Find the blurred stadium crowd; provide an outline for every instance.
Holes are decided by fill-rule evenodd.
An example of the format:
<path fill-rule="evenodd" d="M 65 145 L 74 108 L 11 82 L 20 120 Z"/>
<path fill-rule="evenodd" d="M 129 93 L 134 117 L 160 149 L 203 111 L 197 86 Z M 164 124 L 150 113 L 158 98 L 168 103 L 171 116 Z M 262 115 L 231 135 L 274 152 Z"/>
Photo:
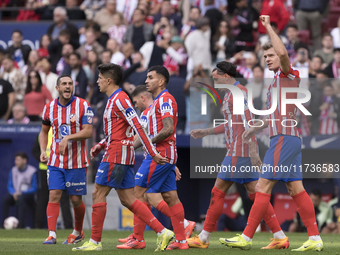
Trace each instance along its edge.
<path fill-rule="evenodd" d="M 340 42 L 340 0 L 164 0 L 0 0 L 0 16 L 2 21 L 52 21 L 51 25 L 41 38 L 39 48 L 35 49 L 22 43 L 23 39 L 22 31 L 16 29 L 12 33 L 12 45 L 5 49 L 0 47 L 0 123 L 11 123 L 23 124 L 40 121 L 45 103 L 58 97 L 55 86 L 58 75 L 69 74 L 74 79 L 75 95 L 84 98 L 89 101 L 96 115 L 94 122 L 96 133 L 95 140 L 99 141 L 103 138 L 102 115 L 107 99 L 106 95 L 99 92 L 97 84 L 98 74 L 97 66 L 101 63 L 113 63 L 121 65 L 124 70 L 122 86 L 130 95 L 135 87 L 145 82 L 148 67 L 156 65 L 163 65 L 169 70 L 171 77 L 167 88 L 175 98 L 178 104 L 179 114 L 177 130 L 178 134 L 188 134 L 190 129 L 207 127 L 216 116 L 211 110 L 205 118 L 190 116 L 190 105 L 194 107 L 197 102 L 194 97 L 202 92 L 189 84 L 191 78 L 209 78 L 211 70 L 217 62 L 224 60 L 236 63 L 243 84 L 252 89 L 255 109 L 266 108 L 267 89 L 274 75 L 266 67 L 262 55 L 261 46 L 269 40 L 265 29 L 259 21 L 259 15 L 270 15 L 272 25 L 280 36 L 287 49 L 292 65 L 300 71 L 301 85 L 310 90 L 311 99 L 307 107 L 313 116 L 299 115 L 299 126 L 303 136 L 320 134 L 335 134 L 339 132 L 340 122 Z M 84 21 L 84 26 L 79 28 L 72 23 L 80 20 Z"/>

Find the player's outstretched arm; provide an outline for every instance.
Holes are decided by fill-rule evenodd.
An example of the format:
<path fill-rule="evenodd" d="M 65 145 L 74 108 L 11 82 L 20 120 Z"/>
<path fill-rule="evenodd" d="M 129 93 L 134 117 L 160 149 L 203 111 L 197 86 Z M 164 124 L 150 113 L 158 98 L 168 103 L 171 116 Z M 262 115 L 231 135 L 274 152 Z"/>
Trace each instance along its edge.
<path fill-rule="evenodd" d="M 43 163 L 47 163 L 48 159 L 46 155 L 46 151 L 48 140 L 48 134 L 50 127 L 51 126 L 43 125 L 41 131 L 39 135 L 40 150 L 41 152 L 40 157 L 40 161 Z"/>
<path fill-rule="evenodd" d="M 174 131 L 174 126 L 172 117 L 167 117 L 162 120 L 163 126 L 162 130 L 154 137 L 152 139 L 152 143 L 157 143 L 162 141 L 169 137 Z"/>
<path fill-rule="evenodd" d="M 281 69 L 284 74 L 288 74 L 290 67 L 290 63 L 288 54 L 286 49 L 283 43 L 279 37 L 272 28 L 270 24 L 270 16 L 266 15 L 262 15 L 261 14 L 260 19 L 263 25 L 266 29 L 271 41 L 273 45 L 273 47 L 280 59 L 280 63 Z"/>

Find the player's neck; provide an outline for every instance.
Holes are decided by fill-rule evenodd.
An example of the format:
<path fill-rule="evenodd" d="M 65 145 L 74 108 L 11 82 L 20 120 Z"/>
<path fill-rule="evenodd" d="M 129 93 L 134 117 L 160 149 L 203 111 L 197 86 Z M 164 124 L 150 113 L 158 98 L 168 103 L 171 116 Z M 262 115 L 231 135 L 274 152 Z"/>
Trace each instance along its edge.
<path fill-rule="evenodd" d="M 154 98 L 155 98 L 165 89 L 167 88 L 165 88 L 159 87 L 156 91 L 152 93 L 153 97 Z"/>
<path fill-rule="evenodd" d="M 69 99 L 68 100 L 63 98 L 64 97 L 59 96 L 58 100 L 59 102 L 59 104 L 63 105 L 61 106 L 66 106 L 72 99 L 74 97 L 72 97 Z"/>
<path fill-rule="evenodd" d="M 144 105 L 145 109 L 143 110 L 147 109 L 151 104 L 152 106 L 153 100 L 151 99 L 147 101 L 146 101 Z"/>
<path fill-rule="evenodd" d="M 106 94 L 109 98 L 117 89 L 121 88 L 117 85 L 112 85 L 114 86 L 108 86 L 108 88 L 106 92 Z"/>

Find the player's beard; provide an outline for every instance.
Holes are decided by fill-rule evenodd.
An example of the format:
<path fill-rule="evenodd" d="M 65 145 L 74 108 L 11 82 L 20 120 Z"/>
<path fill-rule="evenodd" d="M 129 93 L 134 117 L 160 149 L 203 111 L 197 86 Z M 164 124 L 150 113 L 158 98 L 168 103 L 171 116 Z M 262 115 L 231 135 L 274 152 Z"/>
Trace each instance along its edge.
<path fill-rule="evenodd" d="M 65 91 L 61 92 L 60 95 L 65 101 L 67 101 L 71 100 L 73 93 L 73 91 L 71 90 L 68 92 L 69 96 L 65 96 Z"/>

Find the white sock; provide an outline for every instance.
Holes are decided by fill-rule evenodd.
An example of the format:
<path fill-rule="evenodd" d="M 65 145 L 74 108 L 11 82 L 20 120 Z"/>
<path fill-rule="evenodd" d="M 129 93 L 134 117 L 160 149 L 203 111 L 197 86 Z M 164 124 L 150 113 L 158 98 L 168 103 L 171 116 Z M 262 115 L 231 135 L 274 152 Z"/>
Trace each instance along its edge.
<path fill-rule="evenodd" d="M 94 241 L 91 237 L 90 239 L 90 243 L 91 241 L 92 243 L 97 245 L 101 243 L 101 242 Z"/>
<path fill-rule="evenodd" d="M 186 219 L 184 219 L 184 229 L 188 227 L 189 225 L 189 221 Z"/>
<path fill-rule="evenodd" d="M 253 239 L 252 238 L 245 236 L 247 235 L 242 234 L 242 237 L 248 242 L 249 242 Z"/>
<path fill-rule="evenodd" d="M 54 231 L 49 231 L 49 236 L 51 236 L 56 239 L 56 232 Z"/>
<path fill-rule="evenodd" d="M 159 236 L 165 233 L 166 229 L 165 227 L 161 232 L 157 233 L 158 237 Z"/>
<path fill-rule="evenodd" d="M 80 232 L 74 229 L 72 233 L 73 235 L 78 236 L 80 235 Z"/>
<path fill-rule="evenodd" d="M 273 234 L 273 237 L 276 239 L 282 239 L 286 238 L 286 236 L 282 230 L 279 231 Z"/>
<path fill-rule="evenodd" d="M 321 239 L 320 235 L 315 235 L 313 236 L 309 236 L 309 240 L 316 241 L 320 241 Z"/>
<path fill-rule="evenodd" d="M 207 231 L 203 230 L 202 231 L 199 235 L 199 239 L 204 243 L 209 243 L 211 233 Z"/>

